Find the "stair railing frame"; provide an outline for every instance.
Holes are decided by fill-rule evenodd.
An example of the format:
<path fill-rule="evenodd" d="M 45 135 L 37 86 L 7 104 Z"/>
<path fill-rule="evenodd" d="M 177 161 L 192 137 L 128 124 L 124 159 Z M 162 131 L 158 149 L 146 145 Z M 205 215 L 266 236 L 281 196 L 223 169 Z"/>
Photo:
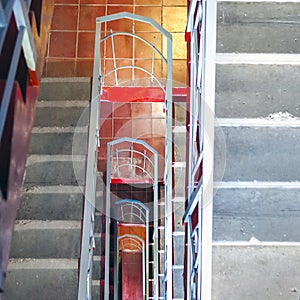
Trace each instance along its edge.
<path fill-rule="evenodd" d="M 214 149 L 214 122 L 215 100 L 215 64 L 216 42 L 216 26 L 217 18 L 216 14 L 217 0 L 190 0 L 188 20 L 186 32 L 190 45 L 190 95 L 189 120 L 190 124 L 189 138 L 188 165 L 187 174 L 188 178 L 187 195 L 187 206 L 183 221 L 187 224 L 186 279 L 186 292 L 185 296 L 187 300 L 211 300 L 212 262 L 212 226 L 213 204 L 213 171 Z M 196 209 L 198 209 L 198 222 L 193 228 L 192 217 Z M 195 238 L 198 242 L 195 248 Z M 196 177 L 201 173 L 201 178 Z"/>
<path fill-rule="evenodd" d="M 164 174 L 165 190 L 165 248 L 164 252 L 165 256 L 164 280 L 165 288 L 165 299 L 170 300 L 172 299 L 173 291 L 173 280 L 172 276 L 173 252 L 172 229 L 173 218 L 172 211 L 172 183 L 172 122 L 172 52 L 172 35 L 151 18 L 146 17 L 125 12 L 115 14 L 97 18 L 96 21 L 96 33 L 95 44 L 100 44 L 101 40 L 100 38 L 101 26 L 104 23 L 121 19 L 127 19 L 141 22 L 149 24 L 159 32 L 167 41 L 166 58 L 160 53 L 158 53 L 165 62 L 167 66 L 167 73 L 166 77 L 165 88 L 162 87 L 157 80 L 159 86 L 164 90 L 165 94 L 166 125 L 165 148 L 165 176 Z M 102 73 L 100 54 L 99 48 L 97 53 L 95 51 L 94 62 L 94 71 L 97 70 L 100 83 L 99 92 L 102 93 L 103 79 L 106 77 Z M 108 300 L 109 294 L 109 286 L 108 282 L 109 276 L 109 263 L 106 263 L 105 270 L 105 278 L 104 299 Z M 139 69 L 151 76 L 151 82 L 155 79 L 152 65 L 152 72 L 149 72 L 143 68 L 139 68 L 138 66 L 131 65 L 133 75 L 135 68 Z M 159 295 L 158 285 L 157 285 L 154 299 L 158 299 Z M 122 68 L 115 65 L 112 71 L 117 74 L 118 69 Z M 157 49 L 154 44 L 152 46 L 153 50 L 157 53 Z M 116 75 L 116 84 L 119 84 L 118 79 Z M 109 221 L 107 220 L 107 224 L 109 227 Z M 110 250 L 107 248 L 106 253 Z M 135 38 L 134 34 L 131 35 Z"/>
<path fill-rule="evenodd" d="M 153 214 L 154 232 L 153 236 L 154 248 L 154 271 L 153 269 L 154 277 L 154 299 L 157 299 L 159 291 L 158 290 L 159 286 L 158 281 L 158 219 L 158 152 L 144 141 L 128 137 L 124 137 L 107 143 L 107 160 L 106 187 L 106 210 L 105 253 L 105 281 L 104 300 L 109 300 L 109 255 L 106 254 L 110 252 L 110 228 L 111 216 L 116 214 L 111 214 L 110 195 L 111 169 L 112 147 L 118 145 L 124 143 L 124 142 L 134 144 L 142 145 L 146 149 L 153 155 L 153 172 L 152 176 L 153 186 L 153 207 L 154 211 Z"/>
<path fill-rule="evenodd" d="M 115 210 L 114 217 L 115 215 L 114 242 L 114 300 L 118 300 L 118 284 L 119 268 L 118 264 L 119 248 L 119 239 L 123 237 L 134 237 L 142 243 L 143 249 L 143 270 L 146 270 L 143 273 L 143 291 L 144 299 L 148 299 L 149 295 L 149 236 L 149 213 L 150 209 L 140 201 L 129 199 L 123 199 L 115 203 Z M 118 206 L 122 206 L 122 204 L 131 204 L 137 206 L 140 210 L 144 209 L 144 218 L 145 218 L 144 222 L 146 233 L 145 241 L 140 238 L 140 237 L 132 235 L 126 234 L 128 235 L 117 236 L 117 232 L 118 214 Z M 143 220 L 140 218 L 141 222 Z"/>

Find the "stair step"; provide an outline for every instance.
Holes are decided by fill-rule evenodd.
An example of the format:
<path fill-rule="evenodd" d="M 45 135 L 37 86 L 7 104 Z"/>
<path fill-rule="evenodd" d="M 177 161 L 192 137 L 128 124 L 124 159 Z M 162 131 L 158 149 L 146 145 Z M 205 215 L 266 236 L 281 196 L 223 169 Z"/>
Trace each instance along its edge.
<path fill-rule="evenodd" d="M 185 162 L 186 160 L 186 134 L 187 136 L 186 127 L 184 126 L 180 126 L 180 129 L 182 130 L 173 131 L 173 136 L 174 158 L 175 162 Z"/>
<path fill-rule="evenodd" d="M 86 153 L 87 137 L 87 128 L 85 127 L 76 128 L 76 132 L 74 127 L 35 127 L 33 129 L 30 146 L 29 153 L 32 154 L 52 154 L 54 155 L 59 154 L 70 155 L 74 154 L 78 155 L 82 155 Z"/>
<path fill-rule="evenodd" d="M 78 101 L 45 101 L 41 102 L 38 102 L 36 109 L 36 114 L 34 124 L 34 126 L 45 127 L 53 126 L 58 127 L 74 126 L 81 125 L 87 125 L 89 112 L 88 107 L 88 102 Z M 82 115 L 82 120 L 86 120 L 84 124 L 79 121 Z"/>
<path fill-rule="evenodd" d="M 85 156 L 59 155 L 30 155 L 27 160 L 26 175 L 25 180 L 25 184 L 32 185 L 79 185 L 77 184 L 83 185 L 85 176 Z M 73 166 L 75 166 L 76 170 L 76 176 L 74 171 Z"/>
<path fill-rule="evenodd" d="M 294 100 L 300 98 L 300 65 L 278 64 L 272 64 L 217 64 L 216 87 L 216 116 L 219 118 L 264 118 L 273 113 L 283 112 L 287 112 L 297 117 L 300 117 L 300 108 L 299 101 Z M 234 54 L 232 59 L 234 62 Z"/>
<path fill-rule="evenodd" d="M 254 237 L 261 241 L 282 241 L 300 242 L 299 229 L 300 222 L 299 207 L 300 183 L 297 188 L 288 188 L 288 183 L 284 189 L 278 184 L 278 188 L 274 187 L 264 187 L 262 182 L 260 188 L 242 187 L 237 182 L 236 188 L 232 187 L 231 188 L 221 187 L 217 190 L 214 199 L 214 240 L 219 241 L 237 241 L 235 240 L 247 241 Z M 281 183 L 283 187 L 285 183 Z"/>
<path fill-rule="evenodd" d="M 78 263 L 77 259 L 25 259 L 11 259 L 8 266 L 7 276 L 5 284 L 5 292 L 2 297 L 2 299 L 7 300 L 16 299 L 20 300 L 37 299 L 57 299 L 58 294 L 60 299 L 72 300 L 77 298 L 78 271 L 77 269 Z"/>
<path fill-rule="evenodd" d="M 230 245 L 224 245 L 220 244 L 213 247 L 213 295 L 212 299 L 227 299 L 236 300 L 243 299 L 247 300 L 258 299 L 298 299 L 300 275 L 299 273 L 300 263 L 299 259 L 300 251 L 300 246 L 289 245 L 288 243 L 285 245 L 261 246 L 263 245 L 251 246 L 249 243 L 244 246 Z"/>
<path fill-rule="evenodd" d="M 12 242 L 11 255 L 12 258 L 79 258 L 81 223 L 80 221 L 58 221 L 22 220 L 20 221 L 16 221 Z"/>
<path fill-rule="evenodd" d="M 300 177 L 300 170 L 299 166 L 300 158 L 300 146 L 299 142 L 300 136 L 300 128 L 276 127 L 260 127 L 252 126 L 250 127 L 222 127 L 225 138 L 226 148 L 226 164 L 223 181 L 297 181 Z M 223 164 L 217 163 L 215 170 L 215 175 L 221 177 L 222 169 L 217 168 Z M 215 145 L 216 149 L 223 149 L 222 140 L 217 140 Z M 214 160 L 218 160 L 217 155 Z M 216 154 L 219 152 L 215 151 Z"/>
<path fill-rule="evenodd" d="M 17 219 L 34 220 L 81 220 L 82 216 L 83 188 L 76 186 L 67 186 L 57 185 L 55 186 L 46 186 L 24 187 L 20 202 L 19 208 L 17 214 Z"/>
<path fill-rule="evenodd" d="M 299 2 L 276 2 L 278 3 L 270 2 L 228 2 L 218 2 L 218 11 L 217 52 L 242 52 L 299 53 L 299 24 L 298 19 L 300 12 L 300 6 Z M 277 34 L 269 34 L 275 32 Z"/>
<path fill-rule="evenodd" d="M 46 100 L 50 101 L 57 100 L 90 100 L 90 95 L 91 79 L 87 77 L 82 78 L 78 77 L 70 77 L 64 78 L 58 77 L 60 78 L 42 78 L 41 83 L 39 95 L 39 100 Z"/>

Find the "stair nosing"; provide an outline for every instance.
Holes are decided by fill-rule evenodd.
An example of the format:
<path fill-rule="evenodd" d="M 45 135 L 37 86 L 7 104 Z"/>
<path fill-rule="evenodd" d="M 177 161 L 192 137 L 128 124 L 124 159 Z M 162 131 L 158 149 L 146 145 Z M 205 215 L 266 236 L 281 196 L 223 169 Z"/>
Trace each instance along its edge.
<path fill-rule="evenodd" d="M 8 267 L 8 271 L 23 269 L 45 269 L 43 268 L 50 269 L 77 269 L 78 267 L 78 261 L 77 259 L 55 258 L 47 258 L 49 259 L 41 258 L 11 258 L 9 261 Z"/>
<path fill-rule="evenodd" d="M 38 230 L 53 230 L 68 229 L 77 230 L 81 228 L 81 220 L 75 220 L 77 221 L 71 220 L 26 220 L 20 219 L 22 220 L 17 220 L 15 224 L 14 231 Z"/>
<path fill-rule="evenodd" d="M 280 53 L 226 53 L 218 52 L 216 55 L 216 64 L 245 64 L 250 65 L 255 64 L 255 65 L 259 64 L 268 65 L 300 65 L 300 54 Z"/>
<path fill-rule="evenodd" d="M 300 181 L 289 181 L 285 182 L 281 181 L 227 181 L 221 182 L 214 182 L 214 188 L 219 189 L 272 189 L 300 189 Z"/>

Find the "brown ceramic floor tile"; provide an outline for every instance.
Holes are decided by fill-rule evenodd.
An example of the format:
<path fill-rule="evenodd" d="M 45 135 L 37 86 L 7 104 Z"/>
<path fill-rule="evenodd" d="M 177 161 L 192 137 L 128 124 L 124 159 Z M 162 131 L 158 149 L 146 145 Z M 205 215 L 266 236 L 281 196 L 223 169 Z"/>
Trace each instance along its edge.
<path fill-rule="evenodd" d="M 187 82 L 187 65 L 186 60 L 182 59 L 184 60 L 173 60 L 173 80 L 181 83 L 186 84 Z"/>
<path fill-rule="evenodd" d="M 91 77 L 93 73 L 93 59 L 78 59 L 76 63 L 76 76 L 81 77 Z"/>
<path fill-rule="evenodd" d="M 96 17 L 100 17 L 105 15 L 105 6 L 97 6 L 81 5 L 80 7 L 79 26 L 79 30 L 95 30 L 96 26 Z"/>
<path fill-rule="evenodd" d="M 132 21 L 127 19 L 119 19 L 121 20 L 112 21 L 107 23 L 107 29 L 109 32 L 112 28 L 113 31 L 119 31 L 132 32 Z M 114 14 L 122 12 L 126 12 L 133 13 L 133 6 L 121 5 L 119 6 L 108 6 L 108 10 L 107 14 L 110 15 L 110 14 Z"/>
<path fill-rule="evenodd" d="M 122 58 L 131 58 L 132 56 L 132 39 L 130 36 L 122 35 L 117 35 L 116 37 L 115 35 L 113 39 L 114 43 L 114 48 L 115 56 L 117 59 Z M 112 42 L 112 41 L 110 37 L 106 42 L 106 57 L 111 58 L 113 57 Z"/>
<path fill-rule="evenodd" d="M 131 104 L 129 103 L 114 103 L 113 110 L 113 117 L 116 118 L 131 118 Z"/>
<path fill-rule="evenodd" d="M 151 116 L 152 110 L 152 104 L 150 103 L 132 103 L 132 108 L 131 106 L 132 112 L 132 117 L 138 118 L 138 117 L 142 118 L 146 115 L 147 116 L 148 114 L 148 117 Z"/>
<path fill-rule="evenodd" d="M 77 28 L 78 11 L 78 7 L 76 6 L 58 5 L 60 6 L 55 5 L 54 10 L 52 21 L 51 29 L 54 30 L 76 30 Z"/>
<path fill-rule="evenodd" d="M 114 137 L 131 137 L 132 135 L 132 124 L 131 119 L 114 119 L 113 126 L 113 131 Z"/>
<path fill-rule="evenodd" d="M 74 71 L 75 61 L 73 60 L 57 60 L 53 61 L 49 60 L 47 63 L 47 76 L 50 77 L 71 77 L 75 76 Z"/>
<path fill-rule="evenodd" d="M 158 6 L 156 7 L 154 6 L 150 8 L 147 6 L 137 6 L 136 9 L 136 14 L 151 18 L 156 21 L 160 26 L 161 22 L 161 16 L 162 8 Z M 140 22 L 137 22 L 136 25 L 136 31 L 148 31 L 148 25 Z"/>
<path fill-rule="evenodd" d="M 163 7 L 163 22 L 162 26 L 168 31 L 171 32 L 184 32 L 185 30 L 187 18 L 186 16 L 187 14 L 187 8 L 185 7 L 177 7 L 171 6 L 173 7 Z M 173 21 L 176 20 L 176 22 Z"/>
<path fill-rule="evenodd" d="M 163 5 L 166 6 L 187 6 L 187 1 L 185 0 L 163 0 Z"/>
<path fill-rule="evenodd" d="M 152 132 L 151 125 L 151 121 L 150 116 L 149 118 L 137 119 L 132 119 L 132 131 L 133 137 L 138 139 L 144 137 L 151 137 L 151 130 Z"/>
<path fill-rule="evenodd" d="M 155 118 L 164 118 L 165 116 L 164 108 L 164 104 L 162 103 L 158 103 L 158 102 L 156 103 L 152 103 L 152 117 Z"/>
<path fill-rule="evenodd" d="M 136 5 L 160 5 L 162 4 L 162 0 L 136 0 Z"/>
<path fill-rule="evenodd" d="M 79 2 L 79 0 L 55 0 L 55 4 L 78 4 Z"/>
<path fill-rule="evenodd" d="M 99 126 L 100 128 L 100 138 L 112 138 L 112 119 L 101 119 L 100 122 Z"/>
<path fill-rule="evenodd" d="M 135 58 L 147 58 L 151 59 L 152 57 L 153 51 L 152 47 L 151 47 L 144 42 L 136 38 L 135 41 Z M 153 43 L 160 52 L 162 47 L 161 40 L 161 35 L 156 32 L 147 33 L 145 32 L 140 32 L 136 34 L 138 35 L 138 36 L 144 39 L 152 45 Z M 154 51 L 154 58 L 159 58 L 160 56 L 156 53 L 158 52 Z"/>
<path fill-rule="evenodd" d="M 51 32 L 50 35 L 50 48 L 49 57 L 75 57 L 76 39 L 76 32 Z"/>
<path fill-rule="evenodd" d="M 181 33 L 174 33 L 172 34 L 173 40 L 173 59 L 185 59 L 187 56 L 187 45 L 186 45 L 184 33 L 183 32 Z"/>
<path fill-rule="evenodd" d="M 111 102 L 105 101 L 101 101 L 100 104 L 100 118 L 111 118 L 112 116 L 113 103 Z"/>
<path fill-rule="evenodd" d="M 94 45 L 95 33 L 93 32 L 79 32 L 78 35 L 78 58 L 93 58 L 94 56 Z"/>
<path fill-rule="evenodd" d="M 80 3 L 83 4 L 95 4 L 104 5 L 106 4 L 106 0 L 80 0 Z"/>
<path fill-rule="evenodd" d="M 152 136 L 155 137 L 164 137 L 165 135 L 165 127 L 166 123 L 165 119 L 152 119 Z"/>
<path fill-rule="evenodd" d="M 108 0 L 107 3 L 108 5 L 113 4 L 128 5 L 133 5 L 134 3 L 134 1 L 132 0 Z"/>

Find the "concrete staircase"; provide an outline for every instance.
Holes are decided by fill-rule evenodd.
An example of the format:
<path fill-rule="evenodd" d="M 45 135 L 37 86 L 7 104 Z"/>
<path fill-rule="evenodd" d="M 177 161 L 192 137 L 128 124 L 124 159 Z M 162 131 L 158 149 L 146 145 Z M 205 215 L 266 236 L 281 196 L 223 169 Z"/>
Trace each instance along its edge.
<path fill-rule="evenodd" d="M 215 300 L 266 299 L 300 300 L 300 235 L 298 230 L 300 223 L 299 193 L 300 163 L 300 129 L 299 120 L 292 118 L 276 121 L 282 115 L 272 115 L 273 122 L 266 119 L 271 113 L 288 112 L 296 117 L 300 117 L 300 60 L 298 56 L 300 35 L 299 25 L 300 3 L 279 2 L 218 2 L 217 78 L 216 111 L 218 119 L 217 132 L 223 132 L 226 149 L 226 165 L 224 173 L 221 167 L 222 157 L 216 157 L 216 181 L 222 177 L 223 182 L 217 186 L 214 202 L 213 294 Z M 79 256 L 80 232 L 80 222 L 82 215 L 82 191 L 73 170 L 72 147 L 74 128 L 89 99 L 89 79 L 44 79 L 37 109 L 22 199 L 16 224 L 4 299 L 65 299 L 77 299 L 77 260 Z M 175 109 L 176 121 L 174 134 L 176 163 L 175 168 L 175 185 L 173 242 L 174 248 L 174 299 L 183 299 L 183 228 L 181 223 L 184 207 L 184 187 L 183 183 L 185 140 L 185 107 L 179 104 Z M 99 296 L 101 271 L 99 267 L 101 258 L 100 247 L 95 253 L 93 294 Z M 102 229 L 101 213 L 96 212 L 96 244 L 100 243 Z M 73 158 L 80 168 L 84 168 L 84 150 Z M 222 139 L 216 139 L 216 150 L 223 149 Z"/>
<path fill-rule="evenodd" d="M 217 185 L 214 201 L 213 297 L 217 300 L 228 299 L 232 300 L 245 299 L 277 299 L 298 300 L 300 296 L 300 259 L 300 235 L 298 230 L 300 221 L 300 142 L 300 111 L 299 107 L 300 85 L 299 45 L 300 31 L 300 2 L 229 2 L 218 2 L 217 73 L 216 115 L 218 119 L 217 131 L 223 130 L 226 144 L 226 165 L 222 183 Z M 216 163 L 216 173 L 219 180 L 222 173 L 221 164 Z M 221 139 L 216 139 L 216 150 L 222 148 Z M 220 157 L 216 157 L 216 161 L 220 163 Z"/>
<path fill-rule="evenodd" d="M 73 133 L 79 117 L 88 103 L 89 97 L 89 79 L 47 79 L 42 82 L 40 95 L 37 107 L 35 122 L 27 164 L 23 195 L 18 213 L 12 245 L 11 258 L 8 270 L 4 299 L 10 300 L 15 299 L 30 299 L 34 300 L 43 299 L 76 299 L 77 295 L 78 267 L 78 260 L 80 249 L 80 238 L 82 211 L 82 182 L 78 181 L 73 170 L 72 155 L 72 149 Z M 76 153 L 73 159 L 78 168 L 84 168 L 85 156 L 84 149 L 81 153 Z"/>

